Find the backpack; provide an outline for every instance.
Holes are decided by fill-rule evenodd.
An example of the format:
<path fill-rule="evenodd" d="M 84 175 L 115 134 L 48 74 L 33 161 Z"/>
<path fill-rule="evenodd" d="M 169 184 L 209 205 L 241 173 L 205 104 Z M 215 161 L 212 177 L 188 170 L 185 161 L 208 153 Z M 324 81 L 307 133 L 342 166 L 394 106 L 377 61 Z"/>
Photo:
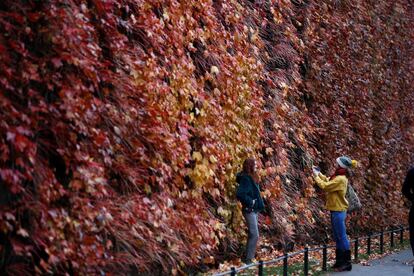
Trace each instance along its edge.
<path fill-rule="evenodd" d="M 346 194 L 346 198 L 349 204 L 347 212 L 350 213 L 351 213 L 358 210 L 362 208 L 362 205 L 358 196 L 352 186 L 348 183 L 347 191 Z"/>

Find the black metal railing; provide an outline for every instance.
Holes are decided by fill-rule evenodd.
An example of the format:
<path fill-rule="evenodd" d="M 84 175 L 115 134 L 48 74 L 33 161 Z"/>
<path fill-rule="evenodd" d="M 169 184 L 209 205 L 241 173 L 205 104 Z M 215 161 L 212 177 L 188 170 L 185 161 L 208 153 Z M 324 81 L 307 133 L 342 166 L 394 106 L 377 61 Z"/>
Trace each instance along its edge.
<path fill-rule="evenodd" d="M 303 250 L 291 253 L 287 253 L 275 259 L 265 261 L 261 260 L 257 262 L 239 267 L 233 267 L 228 271 L 216 274 L 213 276 L 222 276 L 227 275 L 236 276 L 240 272 L 253 267 L 257 267 L 259 276 L 265 275 L 265 267 L 283 261 L 283 276 L 288 276 L 288 262 L 289 258 L 302 254 L 304 255 L 303 264 L 303 270 L 305 276 L 309 275 L 309 253 L 322 250 L 322 270 L 327 272 L 328 250 L 330 248 L 335 248 L 335 245 L 326 245 L 314 248 L 304 248 Z M 372 234 L 363 237 L 359 237 L 349 242 L 354 245 L 354 260 L 358 260 L 359 256 L 358 254 L 360 247 L 360 242 L 366 239 L 366 254 L 369 255 L 372 253 L 372 239 L 378 237 L 379 237 L 379 248 L 381 255 L 384 251 L 384 235 L 390 234 L 390 246 L 392 249 L 395 245 L 394 240 L 394 233 L 400 234 L 400 244 L 402 244 L 404 240 L 404 231 L 409 229 L 407 227 L 401 227 Z"/>

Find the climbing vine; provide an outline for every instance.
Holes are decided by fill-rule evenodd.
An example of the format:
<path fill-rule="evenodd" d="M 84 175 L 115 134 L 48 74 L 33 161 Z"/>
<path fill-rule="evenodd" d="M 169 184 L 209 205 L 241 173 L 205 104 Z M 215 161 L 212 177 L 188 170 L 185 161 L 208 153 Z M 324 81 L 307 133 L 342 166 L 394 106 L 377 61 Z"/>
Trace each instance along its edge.
<path fill-rule="evenodd" d="M 405 171 L 413 160 L 412 69 L 412 4 L 408 1 L 263 1 L 175 1 L 89 0 L 9 1 L 0 2 L 0 242 L 0 271 L 11 275 L 73 272 L 83 274 L 125 271 L 181 274 L 203 264 L 212 265 L 227 257 L 243 239 L 243 221 L 235 195 L 235 175 L 246 157 L 257 158 L 266 211 L 261 217 L 263 234 L 280 246 L 323 238 L 328 231 L 319 190 L 314 187 L 309 170 L 314 163 L 329 173 L 333 169 L 335 156 L 347 153 L 361 162 L 352 179 L 365 207 L 359 217 L 352 219 L 358 232 L 405 222 L 405 211 L 399 191 Z"/>

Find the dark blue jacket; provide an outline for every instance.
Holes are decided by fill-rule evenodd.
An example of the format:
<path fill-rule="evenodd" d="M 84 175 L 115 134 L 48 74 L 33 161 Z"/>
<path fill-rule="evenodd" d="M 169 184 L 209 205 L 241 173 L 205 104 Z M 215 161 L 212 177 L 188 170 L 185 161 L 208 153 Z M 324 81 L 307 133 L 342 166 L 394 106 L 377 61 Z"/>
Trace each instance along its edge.
<path fill-rule="evenodd" d="M 402 192 L 405 197 L 409 200 L 414 203 L 414 167 L 408 171 L 407 175 L 403 184 Z"/>
<path fill-rule="evenodd" d="M 244 173 L 239 173 L 236 177 L 236 182 L 239 184 L 236 195 L 239 201 L 242 203 L 243 211 L 252 212 L 250 211 L 259 212 L 264 209 L 264 205 L 263 200 L 260 194 L 260 189 L 258 185 L 254 181 L 252 177 Z M 256 200 L 254 204 L 253 203 L 254 198 Z"/>

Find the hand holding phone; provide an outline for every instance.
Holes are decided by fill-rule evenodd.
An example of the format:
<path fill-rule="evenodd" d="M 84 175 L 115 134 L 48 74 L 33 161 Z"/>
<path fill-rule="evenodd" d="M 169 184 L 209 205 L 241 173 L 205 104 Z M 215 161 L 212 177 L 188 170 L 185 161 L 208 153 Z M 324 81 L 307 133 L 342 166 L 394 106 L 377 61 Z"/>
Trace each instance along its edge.
<path fill-rule="evenodd" d="M 315 166 L 313 166 L 312 169 L 314 175 L 317 176 L 318 176 L 320 172 L 320 168 Z"/>

